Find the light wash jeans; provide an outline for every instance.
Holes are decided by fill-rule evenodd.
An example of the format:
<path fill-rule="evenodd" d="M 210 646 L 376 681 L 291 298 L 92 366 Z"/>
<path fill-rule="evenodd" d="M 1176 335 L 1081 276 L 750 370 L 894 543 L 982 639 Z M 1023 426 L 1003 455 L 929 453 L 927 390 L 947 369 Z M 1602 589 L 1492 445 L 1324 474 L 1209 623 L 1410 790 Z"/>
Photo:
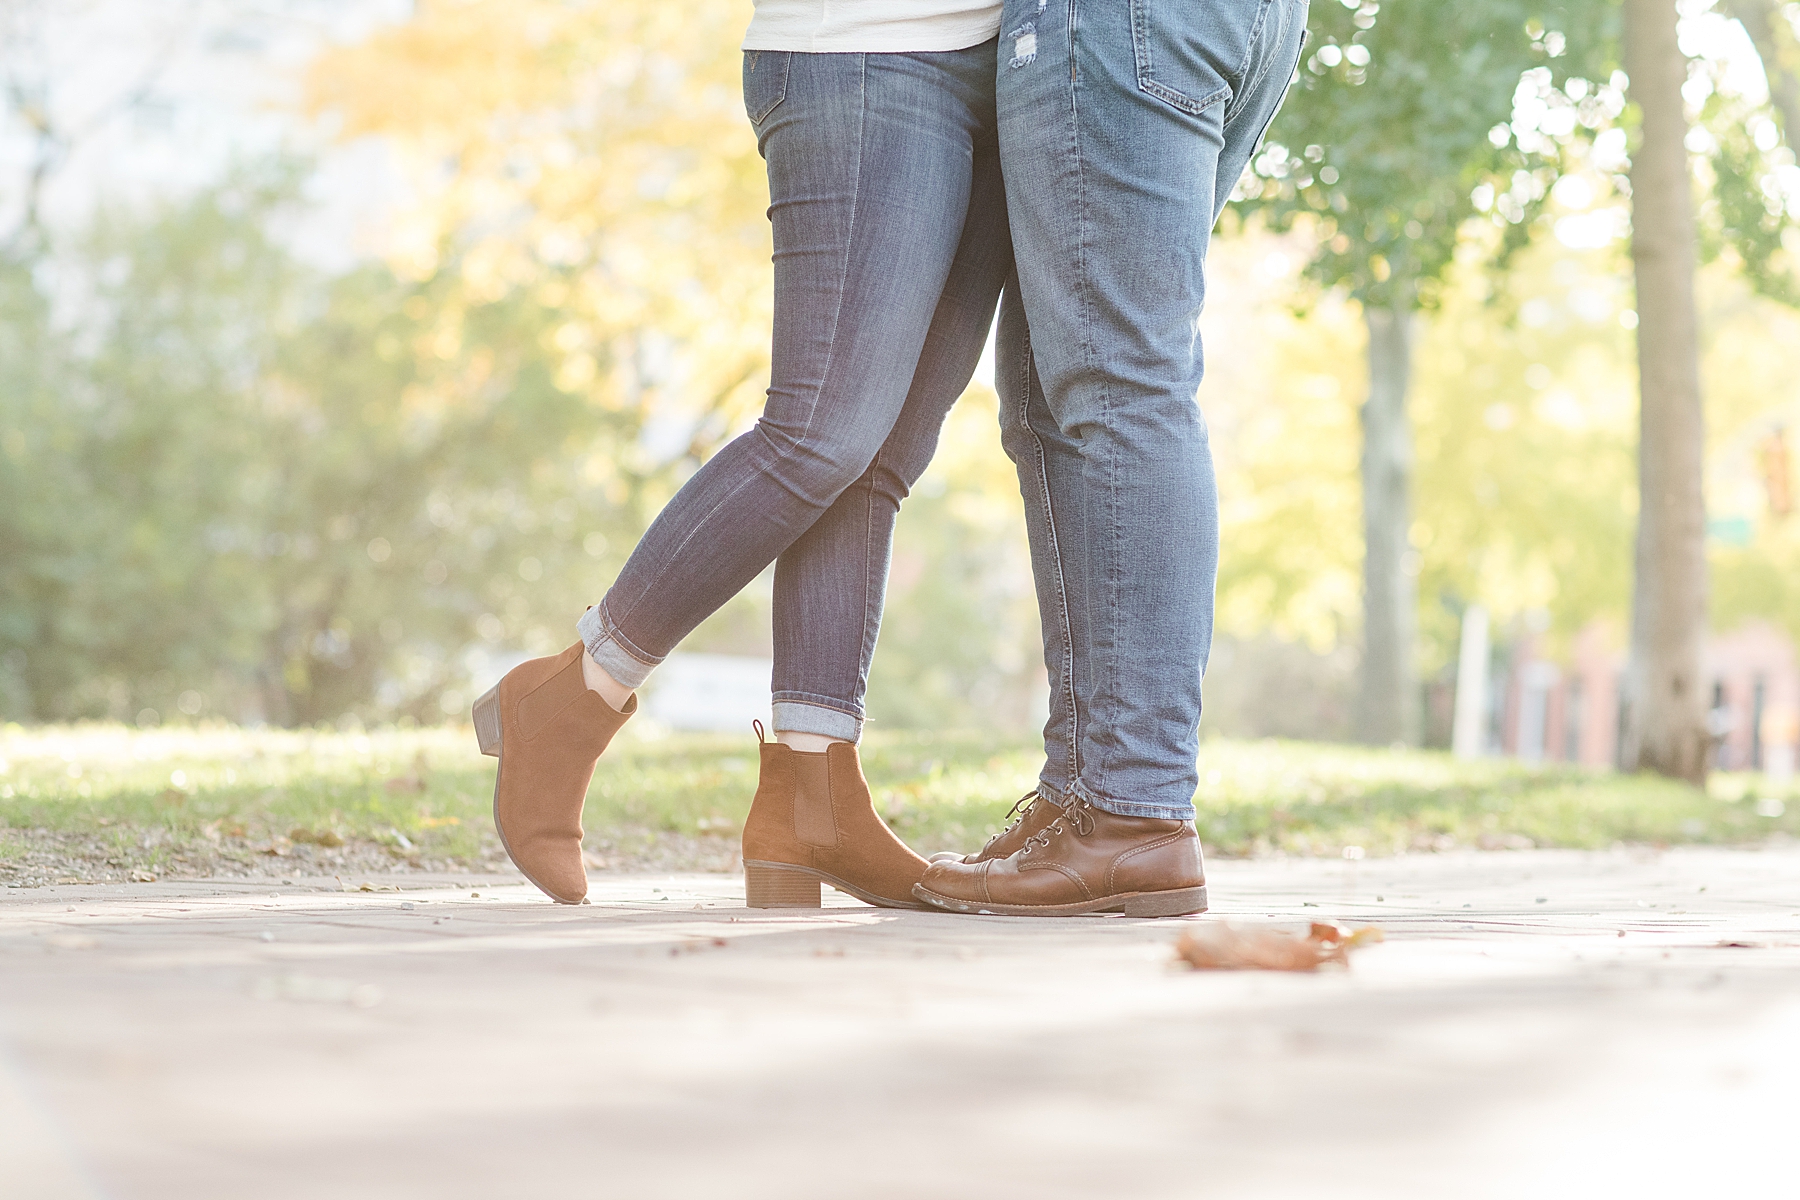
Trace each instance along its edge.
<path fill-rule="evenodd" d="M 1286 92 L 1304 41 L 1305 0 L 1006 0 L 997 66 L 999 140 L 1017 269 L 1003 302 L 997 356 L 1003 444 L 1020 471 L 1053 696 L 1040 791 L 1065 803 L 1073 795 L 1116 814 L 1173 819 L 1193 817 L 1202 675 L 1210 646 L 1218 549 L 1217 497 L 1207 433 L 1195 396 L 1203 371 L 1197 324 L 1204 297 L 1204 262 L 1211 228 Z"/>
<path fill-rule="evenodd" d="M 772 382 L 762 419 L 692 475 L 650 527 L 608 593 L 577 625 L 589 652 L 618 682 L 638 686 L 685 635 L 774 561 L 774 728 L 856 740 L 861 734 L 866 677 L 877 638 L 897 508 L 932 458 L 944 418 L 975 370 L 1011 260 L 995 133 L 993 40 L 963 51 L 911 54 L 745 53 L 745 103 L 768 168 L 774 251 Z"/>

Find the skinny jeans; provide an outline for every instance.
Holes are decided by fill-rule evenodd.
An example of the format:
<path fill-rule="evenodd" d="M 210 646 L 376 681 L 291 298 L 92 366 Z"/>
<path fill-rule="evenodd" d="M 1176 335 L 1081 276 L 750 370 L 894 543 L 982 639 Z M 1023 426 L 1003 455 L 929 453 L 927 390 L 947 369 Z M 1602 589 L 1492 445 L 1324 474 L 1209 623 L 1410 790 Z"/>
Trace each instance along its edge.
<path fill-rule="evenodd" d="M 647 531 L 608 592 L 577 624 L 589 654 L 618 682 L 637 687 L 687 634 L 774 561 L 774 729 L 858 740 L 863 725 L 866 678 L 878 636 L 896 512 L 934 454 L 944 418 L 975 372 L 1011 262 L 994 108 L 995 40 L 968 49 L 916 55 L 747 51 L 742 70 L 746 108 L 767 165 L 773 238 L 774 318 L 769 395 L 761 418 L 689 478 Z"/>

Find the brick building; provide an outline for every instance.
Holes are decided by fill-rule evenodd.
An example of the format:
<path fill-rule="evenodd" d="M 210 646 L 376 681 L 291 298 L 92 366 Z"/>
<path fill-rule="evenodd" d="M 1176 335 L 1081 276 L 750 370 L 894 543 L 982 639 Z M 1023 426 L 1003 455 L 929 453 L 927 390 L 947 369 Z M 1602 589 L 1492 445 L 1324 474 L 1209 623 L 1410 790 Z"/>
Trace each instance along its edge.
<path fill-rule="evenodd" d="M 1495 674 L 1489 695 L 1488 749 L 1529 761 L 1566 761 L 1601 767 L 1617 764 L 1621 730 L 1620 687 L 1626 662 L 1626 641 L 1623 632 L 1610 623 L 1596 621 L 1583 628 L 1560 656 L 1550 653 L 1545 637 L 1528 630 L 1513 643 L 1510 666 Z M 1761 770 L 1782 778 L 1794 773 L 1800 741 L 1800 657 L 1790 636 L 1766 622 L 1751 622 L 1728 634 L 1709 636 L 1702 652 L 1710 696 L 1710 727 L 1716 739 L 1715 766 L 1727 770 Z"/>

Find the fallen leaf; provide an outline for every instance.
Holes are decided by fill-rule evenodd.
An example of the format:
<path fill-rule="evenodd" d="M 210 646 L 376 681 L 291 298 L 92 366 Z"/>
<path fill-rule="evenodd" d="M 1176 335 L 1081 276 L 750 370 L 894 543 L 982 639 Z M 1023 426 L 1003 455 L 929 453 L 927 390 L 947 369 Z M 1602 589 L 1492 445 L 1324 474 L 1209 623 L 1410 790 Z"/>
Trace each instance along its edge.
<path fill-rule="evenodd" d="M 156 876 L 151 872 L 140 869 L 132 871 L 129 878 L 133 882 L 147 883 L 156 881 Z"/>
<path fill-rule="evenodd" d="M 1195 969 L 1248 969 L 1314 971 L 1326 963 L 1348 966 L 1347 950 L 1382 940 L 1380 928 L 1367 926 L 1347 934 L 1333 924 L 1313 922 L 1306 937 L 1270 928 L 1240 929 L 1224 922 L 1202 924 L 1184 933 L 1175 943 L 1176 959 Z"/>

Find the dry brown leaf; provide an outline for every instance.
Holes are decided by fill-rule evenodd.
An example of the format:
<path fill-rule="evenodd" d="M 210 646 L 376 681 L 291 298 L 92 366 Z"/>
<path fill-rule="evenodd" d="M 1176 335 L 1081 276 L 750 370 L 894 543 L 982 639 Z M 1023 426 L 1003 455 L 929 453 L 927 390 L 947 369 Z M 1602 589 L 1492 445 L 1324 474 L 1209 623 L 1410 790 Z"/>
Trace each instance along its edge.
<path fill-rule="evenodd" d="M 1194 969 L 1314 971 L 1326 963 L 1348 966 L 1347 950 L 1382 940 L 1381 931 L 1372 925 L 1346 934 L 1336 926 L 1320 922 L 1313 922 L 1306 937 L 1271 928 L 1239 929 L 1225 922 L 1209 922 L 1184 932 L 1175 945 L 1177 959 Z"/>

